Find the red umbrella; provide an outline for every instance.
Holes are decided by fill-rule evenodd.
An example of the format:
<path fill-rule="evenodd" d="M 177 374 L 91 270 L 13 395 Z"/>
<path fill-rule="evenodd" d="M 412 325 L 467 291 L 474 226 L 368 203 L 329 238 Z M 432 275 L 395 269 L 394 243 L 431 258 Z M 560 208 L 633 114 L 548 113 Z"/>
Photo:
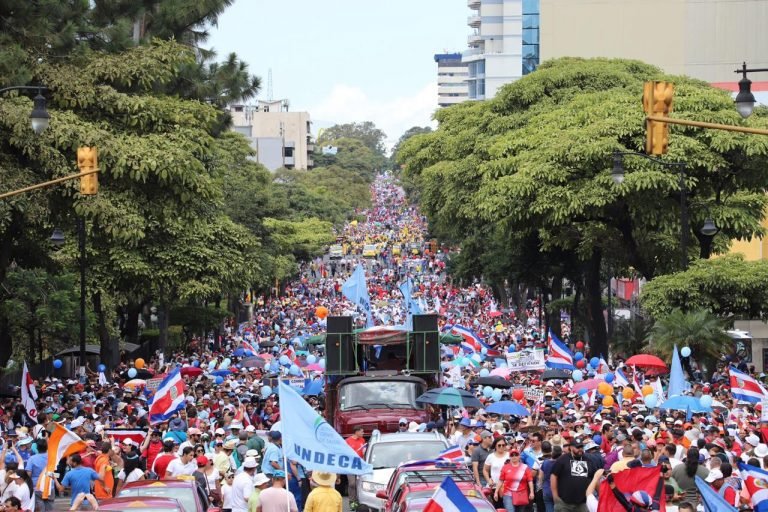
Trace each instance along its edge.
<path fill-rule="evenodd" d="M 502 316 L 502 312 L 498 311 L 491 311 L 488 316 L 491 318 L 494 318 Z"/>
<path fill-rule="evenodd" d="M 578 382 L 572 387 L 572 392 L 578 393 L 581 389 L 592 390 L 597 389 L 602 382 L 606 382 L 602 379 L 590 379 L 583 381 Z"/>
<path fill-rule="evenodd" d="M 203 369 L 198 367 L 190 366 L 180 368 L 180 372 L 182 376 L 188 376 L 193 378 L 197 377 L 203 373 Z"/>
<path fill-rule="evenodd" d="M 659 358 L 655 356 L 647 354 L 639 354 L 631 357 L 624 363 L 629 366 L 634 366 L 646 369 L 666 372 L 668 369 L 666 364 Z"/>

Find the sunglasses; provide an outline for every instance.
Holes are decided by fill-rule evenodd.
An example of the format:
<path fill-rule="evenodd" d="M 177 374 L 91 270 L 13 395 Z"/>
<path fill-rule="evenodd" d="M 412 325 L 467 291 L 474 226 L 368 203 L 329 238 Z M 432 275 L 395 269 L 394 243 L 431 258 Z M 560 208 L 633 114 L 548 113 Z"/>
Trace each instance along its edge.
<path fill-rule="evenodd" d="M 508 446 L 504 443 L 499 443 L 495 446 L 500 447 L 504 447 Z"/>
<path fill-rule="evenodd" d="M 515 452 L 510 452 L 510 456 L 513 457 L 518 457 L 520 456 L 519 453 Z"/>

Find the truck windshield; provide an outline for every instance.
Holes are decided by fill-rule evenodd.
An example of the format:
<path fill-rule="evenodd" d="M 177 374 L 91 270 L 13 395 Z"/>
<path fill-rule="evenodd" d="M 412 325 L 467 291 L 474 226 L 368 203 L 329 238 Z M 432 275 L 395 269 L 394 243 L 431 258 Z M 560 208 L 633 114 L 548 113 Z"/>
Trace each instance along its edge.
<path fill-rule="evenodd" d="M 421 409 L 424 408 L 416 404 L 415 400 L 423 391 L 422 386 L 416 382 L 388 381 L 372 381 L 370 382 L 357 382 L 343 386 L 339 391 L 339 410 L 343 411 L 347 410 L 371 408 L 398 408 Z"/>

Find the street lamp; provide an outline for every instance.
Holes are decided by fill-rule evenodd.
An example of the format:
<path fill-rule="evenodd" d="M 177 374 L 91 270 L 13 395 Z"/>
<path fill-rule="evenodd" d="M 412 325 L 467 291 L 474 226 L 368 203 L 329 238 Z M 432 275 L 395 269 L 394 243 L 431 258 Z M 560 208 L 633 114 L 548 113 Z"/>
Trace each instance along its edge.
<path fill-rule="evenodd" d="M 50 242 L 56 247 L 61 247 L 65 241 L 65 237 L 62 230 L 59 228 L 55 228 L 50 238 Z"/>
<path fill-rule="evenodd" d="M 743 76 L 739 83 L 739 92 L 735 98 L 735 102 L 737 110 L 743 118 L 747 118 L 752 114 L 756 101 L 755 97 L 751 91 L 751 81 L 747 77 L 747 72 L 768 72 L 768 68 L 760 68 L 748 69 L 746 64 L 744 61 L 741 69 L 735 70 L 735 73 L 741 73 Z"/>
<path fill-rule="evenodd" d="M 707 217 L 700 231 L 702 235 L 709 236 L 714 236 L 719 232 L 719 228 L 716 225 L 711 217 Z"/>
<path fill-rule="evenodd" d="M 43 91 L 48 91 L 47 87 L 41 86 L 13 86 L 0 89 L 0 93 L 15 90 L 22 90 L 26 91 L 31 90 L 36 90 L 37 94 L 34 98 L 34 105 L 30 115 L 31 126 L 36 135 L 40 135 L 48 127 L 50 119 L 50 115 L 47 110 L 47 103 L 46 99 L 42 94 Z"/>

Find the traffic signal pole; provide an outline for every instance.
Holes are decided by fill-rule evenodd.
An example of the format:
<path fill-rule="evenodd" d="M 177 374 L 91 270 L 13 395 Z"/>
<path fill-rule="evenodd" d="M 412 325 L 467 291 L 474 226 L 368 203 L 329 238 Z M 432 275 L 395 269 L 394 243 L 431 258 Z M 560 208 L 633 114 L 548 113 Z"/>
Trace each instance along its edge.
<path fill-rule="evenodd" d="M 49 187 L 57 184 L 91 175 L 100 172 L 100 169 L 92 169 L 87 171 L 70 175 L 45 182 L 26 187 L 16 190 L 0 194 L 0 199 L 4 199 L 18 195 L 27 192 Z"/>
<path fill-rule="evenodd" d="M 753 128 L 733 125 L 687 120 L 652 115 L 645 117 L 647 121 L 669 124 L 689 126 L 701 128 L 712 129 L 762 135 L 768 135 L 768 130 L 764 129 Z"/>

